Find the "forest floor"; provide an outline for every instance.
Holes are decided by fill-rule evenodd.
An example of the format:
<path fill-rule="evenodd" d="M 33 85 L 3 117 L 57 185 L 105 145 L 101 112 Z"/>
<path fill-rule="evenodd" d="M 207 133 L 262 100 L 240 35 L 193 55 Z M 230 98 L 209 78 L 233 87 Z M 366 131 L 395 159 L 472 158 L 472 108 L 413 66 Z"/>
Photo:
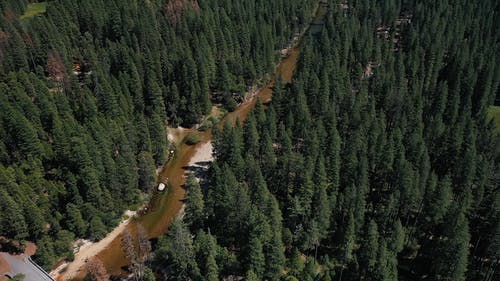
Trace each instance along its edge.
<path fill-rule="evenodd" d="M 494 119 L 494 122 L 496 126 L 496 131 L 499 132 L 500 132 L 500 106 L 491 106 L 488 111 L 488 117 Z"/>
<path fill-rule="evenodd" d="M 104 238 L 97 242 L 93 242 L 85 240 L 84 244 L 80 246 L 78 252 L 76 253 L 73 261 L 69 263 L 65 262 L 60 265 L 49 273 L 55 280 L 60 281 L 71 280 L 79 275 L 80 271 L 84 270 L 87 260 L 95 256 L 104 249 L 124 231 L 129 223 L 135 214 L 135 212 L 125 211 L 126 215 L 133 215 L 128 218 L 124 220 L 116 227 Z"/>
<path fill-rule="evenodd" d="M 25 12 L 20 18 L 21 20 L 33 17 L 39 14 L 45 13 L 46 11 L 47 6 L 47 2 L 41 2 L 39 3 L 32 3 L 28 4 L 28 6 Z"/>

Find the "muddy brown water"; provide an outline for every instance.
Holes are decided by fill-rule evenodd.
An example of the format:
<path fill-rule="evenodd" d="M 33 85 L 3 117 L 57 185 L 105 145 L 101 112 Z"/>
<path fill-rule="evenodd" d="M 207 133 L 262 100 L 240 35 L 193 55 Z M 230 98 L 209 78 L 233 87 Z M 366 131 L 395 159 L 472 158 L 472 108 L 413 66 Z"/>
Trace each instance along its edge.
<path fill-rule="evenodd" d="M 161 172 L 159 176 L 159 181 L 165 181 L 168 179 L 169 187 L 167 191 L 162 193 L 155 193 L 151 205 L 151 209 L 145 214 L 133 220 L 128 226 L 130 233 L 136 233 L 137 225 L 140 225 L 146 229 L 150 238 L 158 237 L 165 233 L 172 221 L 182 208 L 186 190 L 182 187 L 185 181 L 186 168 L 199 147 L 212 139 L 212 134 L 211 130 L 200 132 L 195 132 L 202 138 L 198 144 L 190 146 L 183 143 L 176 150 L 174 157 Z M 124 254 L 121 249 L 120 242 L 121 236 L 118 236 L 107 248 L 101 251 L 98 255 L 103 262 L 109 273 L 116 275 L 124 273 L 122 267 L 127 266 L 128 262 Z M 274 77 L 253 99 L 242 104 L 234 111 L 227 114 L 221 122 L 229 121 L 234 123 L 237 119 L 244 121 L 257 102 L 257 97 L 264 103 L 271 99 L 274 82 Z M 299 48 L 294 48 L 290 53 L 288 57 L 281 62 L 276 71 L 276 75 L 280 73 L 284 81 L 290 82 L 294 71 L 299 53 Z M 76 281 L 82 279 L 73 279 Z"/>
<path fill-rule="evenodd" d="M 183 206 L 183 200 L 185 197 L 185 190 L 183 187 L 185 180 L 186 168 L 199 147 L 212 139 L 212 134 L 211 130 L 201 132 L 195 131 L 202 139 L 198 144 L 190 146 L 183 143 L 176 150 L 174 158 L 164 167 L 159 176 L 159 181 L 165 181 L 168 179 L 169 187 L 166 192 L 156 193 L 152 199 L 151 208 L 147 213 L 135 219 L 129 224 L 128 228 L 131 233 L 136 233 L 137 225 L 140 225 L 146 229 L 150 238 L 155 238 L 165 233 L 173 219 L 178 215 Z M 227 114 L 221 122 L 229 121 L 233 123 L 238 119 L 244 121 L 259 99 L 264 103 L 270 101 L 272 94 L 272 89 L 276 75 L 281 75 L 283 80 L 287 82 L 291 81 L 299 53 L 299 47 L 292 49 L 288 57 L 282 60 L 276 70 L 274 78 L 263 88 L 259 92 L 253 99 L 242 104 L 234 111 Z M 109 273 L 115 275 L 124 274 L 122 267 L 127 266 L 128 262 L 120 246 L 121 234 L 106 248 L 101 251 L 98 256 L 103 262 Z M 82 271 L 81 279 L 75 279 L 72 281 L 78 281 L 84 278 Z"/>
<path fill-rule="evenodd" d="M 128 224 L 127 228 L 134 236 L 137 231 L 137 226 L 140 225 L 145 229 L 150 239 L 158 237 L 166 232 L 173 219 L 179 214 L 182 209 L 186 191 L 183 187 L 185 180 L 186 169 L 191 159 L 195 154 L 201 145 L 212 140 L 212 134 L 211 130 L 202 131 L 188 130 L 190 132 L 198 134 L 201 138 L 201 141 L 195 145 L 190 146 L 183 143 L 178 146 L 175 152 L 175 156 L 167 163 L 160 173 L 158 178 L 159 182 L 168 182 L 168 189 L 163 192 L 155 192 L 150 204 L 150 208 L 146 213 L 135 218 Z M 233 123 L 238 119 L 242 122 L 246 119 L 249 113 L 255 106 L 259 98 L 264 104 L 271 100 L 275 80 L 280 74 L 284 82 L 291 82 L 300 51 L 300 45 L 301 39 L 299 42 L 280 63 L 276 68 L 272 78 L 252 99 L 243 103 L 234 111 L 228 114 L 221 120 L 220 124 L 229 121 Z M 129 263 L 121 248 L 120 243 L 121 235 L 118 235 L 108 246 L 99 252 L 98 256 L 105 266 L 108 272 L 113 275 L 120 275 L 125 274 L 124 269 Z M 324 6 L 319 6 L 317 10 L 314 22 L 316 22 L 326 14 L 326 10 Z M 83 267 L 79 272 L 77 277 L 72 279 L 72 281 L 82 281 L 87 273 Z"/>

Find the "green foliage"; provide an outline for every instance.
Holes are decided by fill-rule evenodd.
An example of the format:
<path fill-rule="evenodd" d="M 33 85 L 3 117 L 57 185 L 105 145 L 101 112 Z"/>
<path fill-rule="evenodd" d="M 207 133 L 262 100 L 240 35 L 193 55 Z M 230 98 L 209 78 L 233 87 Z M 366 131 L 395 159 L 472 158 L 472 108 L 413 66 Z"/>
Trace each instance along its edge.
<path fill-rule="evenodd" d="M 147 191 L 151 189 L 154 185 L 156 183 L 155 164 L 154 160 L 150 152 L 144 151 L 138 154 L 138 161 L 137 165 L 139 170 L 139 186 L 143 191 Z"/>
<path fill-rule="evenodd" d="M 153 272 L 150 268 L 146 268 L 144 272 L 143 279 L 143 281 L 155 281 L 156 279 L 156 278 Z"/>
<path fill-rule="evenodd" d="M 199 274 L 199 270 L 195 261 L 195 254 L 193 244 L 193 240 L 188 230 L 181 220 L 176 219 L 172 224 L 167 235 L 163 236 L 158 242 L 158 248 L 155 253 L 154 260 L 162 269 L 164 271 L 170 275 L 173 275 L 180 279 L 182 279 L 193 274 Z"/>
<path fill-rule="evenodd" d="M 67 205 L 66 212 L 66 224 L 69 230 L 81 237 L 81 236 L 85 235 L 85 233 L 87 229 L 87 225 L 85 221 L 83 219 L 81 212 L 77 206 L 71 203 Z"/>
<path fill-rule="evenodd" d="M 25 220 L 20 208 L 12 198 L 4 190 L 0 190 L 0 203 L 2 216 L 1 225 L 2 232 L 12 237 L 17 240 L 24 239 L 28 237 L 28 228 L 26 224 Z"/>
<path fill-rule="evenodd" d="M 299 253 L 298 249 L 294 248 L 291 255 L 289 259 L 289 266 L 291 275 L 298 277 L 299 277 L 301 273 L 304 269 L 305 265 L 300 252 Z"/>
<path fill-rule="evenodd" d="M 499 196 L 495 182 L 498 165 L 497 139 L 489 121 L 496 108 L 490 109 L 500 84 L 498 46 L 500 31 L 494 14 L 496 1 L 349 1 L 348 5 L 331 4 L 304 39 L 292 81 L 276 80 L 273 101 L 265 108 L 259 102 L 246 121 L 213 127 L 215 160 L 201 188 L 191 177 L 188 182 L 186 225 L 176 220 L 168 234 L 160 239 L 152 267 L 176 280 L 216 280 L 245 275 L 250 280 L 310 280 L 314 279 L 385 280 L 433 278 L 437 280 L 493 280 L 498 253 Z M 193 1 L 193 8 L 177 10 L 164 1 L 96 1 L 49 1 L 45 14 L 20 23 L 17 17 L 27 11 L 28 1 L 5 0 L 0 5 L 0 104 L 0 235 L 36 241 L 39 248 L 36 259 L 44 266 L 51 266 L 59 255 L 67 255 L 67 242 L 77 236 L 98 239 L 124 209 L 137 202 L 139 191 L 147 191 L 155 181 L 154 168 L 166 161 L 166 124 L 195 125 L 210 111 L 212 102 L 221 103 L 229 110 L 235 109 L 248 85 L 260 84 L 275 66 L 279 50 L 308 25 L 315 0 Z"/>
<path fill-rule="evenodd" d="M 262 276 L 264 272 L 265 262 L 265 257 L 263 253 L 263 248 L 262 244 L 259 239 L 254 237 L 255 238 L 250 238 L 250 240 L 248 246 L 249 250 L 248 259 L 248 264 L 249 270 L 251 270 L 258 276 Z"/>
<path fill-rule="evenodd" d="M 470 232 L 467 219 L 464 215 L 463 208 L 457 206 L 449 214 L 448 218 L 449 222 L 446 226 L 443 234 L 446 239 L 445 241 L 438 241 L 436 244 L 436 255 L 435 264 L 433 264 L 433 272 L 436 276 L 436 280 L 466 280 L 467 263 L 469 252 L 468 246 L 470 242 Z"/>
<path fill-rule="evenodd" d="M 37 3 L 31 3 L 27 5 L 27 8 L 25 12 L 20 18 L 21 20 L 31 18 L 40 14 L 42 14 L 46 12 L 47 7 L 48 3 L 46 2 L 41 2 Z"/>
<path fill-rule="evenodd" d="M 66 255 L 59 242 L 65 244 L 67 235 L 57 236 L 62 230 L 72 232 L 76 238 L 99 239 L 124 210 L 138 203 L 140 192 L 148 192 L 155 182 L 155 167 L 165 164 L 167 144 L 166 124 L 193 126 L 211 111 L 212 102 L 220 103 L 222 96 L 231 97 L 228 101 L 233 108 L 247 87 L 254 85 L 271 70 L 278 58 L 274 53 L 293 37 L 293 33 L 307 26 L 314 0 L 235 2 L 204 1 L 188 11 L 169 11 L 167 1 L 149 1 L 146 5 L 139 0 L 83 1 L 50 1 L 6 0 L 0 2 L 0 151 L 1 174 L 7 168 L 9 176 L 0 183 L 0 235 L 37 242 L 43 238 L 56 249 L 55 255 Z M 235 157 L 238 177 L 243 175 L 243 157 Z M 200 140 L 190 137 L 192 145 Z"/>
<path fill-rule="evenodd" d="M 372 272 L 375 268 L 377 260 L 377 254 L 379 246 L 379 239 L 378 226 L 374 221 L 370 221 L 366 233 L 364 241 L 362 242 L 362 246 L 360 250 L 360 255 L 363 268 L 367 271 Z"/>
<path fill-rule="evenodd" d="M 37 251 L 35 257 L 34 255 L 34 260 L 42 267 L 45 269 L 50 269 L 54 265 L 56 261 L 56 257 L 53 246 L 53 241 L 47 236 L 42 237 L 37 243 Z"/>
<path fill-rule="evenodd" d="M 9 280 L 17 281 L 21 281 L 25 280 L 25 275 L 21 273 L 15 275 Z"/>
<path fill-rule="evenodd" d="M 489 120 L 493 120 L 493 122 L 495 125 L 496 131 L 499 132 L 500 132 L 500 106 L 490 106 L 490 107 L 488 110 L 488 116 Z"/>
<path fill-rule="evenodd" d="M 107 230 L 105 226 L 100 217 L 96 216 L 94 216 L 90 221 L 88 231 L 89 232 L 88 237 L 96 241 L 103 239 L 107 232 Z"/>
<path fill-rule="evenodd" d="M 200 185 L 194 174 L 190 173 L 188 176 L 185 187 L 186 187 L 187 193 L 185 215 L 184 219 L 187 225 L 193 228 L 201 228 L 205 217 L 204 206 L 204 201 L 203 196 Z"/>
<path fill-rule="evenodd" d="M 54 251 L 58 256 L 61 255 L 65 255 L 70 258 L 69 261 L 73 255 L 73 249 L 72 245 L 75 238 L 75 236 L 72 232 L 65 230 L 60 230 L 57 234 L 57 238 L 54 243 Z"/>
<path fill-rule="evenodd" d="M 251 270 L 247 271 L 247 272 L 244 280 L 251 281 L 256 281 L 260 280 L 258 276 Z"/>
<path fill-rule="evenodd" d="M 190 133 L 189 133 L 185 136 L 184 141 L 187 145 L 194 145 L 200 142 L 201 141 L 201 137 L 196 133 L 192 133 L 194 132 Z"/>
<path fill-rule="evenodd" d="M 233 253 L 240 267 L 230 269 L 219 264 L 219 278 L 237 275 L 252 280 L 414 280 L 428 276 L 434 280 L 481 280 L 492 275 L 498 256 L 488 249 L 495 246 L 498 216 L 497 190 L 494 184 L 498 154 L 494 147 L 498 145 L 486 112 L 500 86 L 497 51 L 493 43 L 499 41 L 498 28 L 487 10 L 494 7 L 494 0 L 478 4 L 460 0 L 428 3 L 424 1 L 353 1 L 346 6 L 330 5 L 322 26 L 315 26 L 304 40 L 292 81 L 287 84 L 279 79 L 275 82 L 273 100 L 265 110 L 259 102 L 246 120 L 213 128 L 215 159 L 203 188 L 204 215 L 199 223 L 189 225 L 193 234 L 202 229 L 217 238 L 217 244 Z M 238 78 L 227 63 L 217 61 L 213 72 L 227 105 L 233 97 Z M 205 266 L 207 260 L 201 259 L 196 264 Z M 465 10 L 473 11 L 474 19 Z"/>

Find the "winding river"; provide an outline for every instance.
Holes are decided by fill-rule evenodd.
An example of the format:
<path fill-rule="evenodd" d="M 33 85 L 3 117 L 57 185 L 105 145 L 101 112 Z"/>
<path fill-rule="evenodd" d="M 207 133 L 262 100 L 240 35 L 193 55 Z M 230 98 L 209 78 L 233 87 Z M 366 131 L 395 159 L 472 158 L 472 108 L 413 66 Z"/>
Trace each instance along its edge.
<path fill-rule="evenodd" d="M 155 192 L 149 206 L 151 207 L 145 213 L 134 218 L 124 226 L 121 233 L 126 229 L 135 236 L 137 232 L 137 226 L 141 225 L 146 231 L 149 239 L 158 237 L 166 232 L 171 222 L 182 211 L 186 190 L 182 187 L 185 182 L 186 169 L 192 159 L 198 153 L 202 153 L 199 148 L 211 141 L 212 137 L 211 129 L 204 131 L 188 130 L 200 136 L 201 141 L 195 145 L 179 144 L 172 159 L 164 167 L 157 178 L 160 183 L 168 180 L 169 186 L 165 192 Z M 264 103 L 271 100 L 275 79 L 279 76 L 286 82 L 291 82 L 299 54 L 302 37 L 281 61 L 276 68 L 271 80 L 263 87 L 249 100 L 239 105 L 236 110 L 226 115 L 219 123 L 229 120 L 233 122 L 237 119 L 244 121 L 259 99 Z M 124 273 L 123 268 L 129 264 L 120 246 L 121 235 L 116 235 L 97 255 L 111 275 L 119 275 Z M 310 27 L 310 32 L 317 32 L 316 27 L 322 21 L 327 9 L 326 4 L 320 4 Z M 63 272 L 58 280 L 80 281 L 84 279 L 86 272 L 85 268 L 79 268 L 69 279 Z"/>

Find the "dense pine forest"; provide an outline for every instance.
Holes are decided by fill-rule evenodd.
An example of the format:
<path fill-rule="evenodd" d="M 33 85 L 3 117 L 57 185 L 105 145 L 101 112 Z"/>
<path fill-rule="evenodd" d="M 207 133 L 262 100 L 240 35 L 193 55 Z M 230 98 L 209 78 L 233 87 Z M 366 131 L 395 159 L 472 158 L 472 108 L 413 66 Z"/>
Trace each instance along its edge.
<path fill-rule="evenodd" d="M 37 242 L 38 248 L 36 260 L 49 269 L 59 257 L 72 255 L 71 242 L 76 238 L 101 239 L 118 221 L 123 211 L 135 207 L 142 202 L 155 183 L 155 169 L 164 163 L 167 147 L 166 124 L 190 126 L 211 110 L 211 101 L 221 102 L 231 110 L 248 87 L 263 82 L 279 60 L 278 50 L 286 46 L 294 34 L 306 28 L 317 1 L 161 0 L 56 0 L 47 2 L 46 12 L 29 17 L 23 16 L 30 1 L 2 0 L 0 4 L 0 236 Z"/>
<path fill-rule="evenodd" d="M 491 121 L 486 117 L 487 107 L 493 103 L 500 84 L 499 1 L 389 1 L 351 1 L 332 1 L 322 30 L 306 38 L 293 82 L 288 85 L 279 81 L 275 84 L 273 98 L 270 106 L 258 105 L 243 124 L 229 125 L 214 132 L 215 162 L 211 165 L 209 178 L 201 186 L 191 177 L 187 185 L 188 192 L 186 213 L 158 243 L 151 266 L 169 280 L 221 280 L 233 276 L 244 276 L 245 280 L 493 280 L 499 280 L 500 262 L 500 193 L 498 189 L 498 140 Z"/>
<path fill-rule="evenodd" d="M 307 33 L 300 45 L 301 52 L 292 83 L 276 80 L 271 103 L 257 105 L 244 122 L 213 127 L 214 161 L 200 182 L 191 174 L 187 178 L 185 215 L 175 220 L 167 233 L 155 241 L 144 280 L 167 280 L 375 280 L 491 281 L 500 278 L 500 247 L 499 136 L 486 112 L 500 94 L 500 3 L 495 0 L 329 0 L 324 23 Z M 78 238 L 98 240 L 117 224 L 123 211 L 143 204 L 155 182 L 155 169 L 165 162 L 167 149 L 166 126 L 193 126 L 209 113 L 215 102 L 232 111 L 249 88 L 266 82 L 279 59 L 281 49 L 308 26 L 319 0 L 48 0 L 45 13 L 24 17 L 29 0 L 0 0 L 0 236 L 37 242 L 36 260 L 48 269 L 62 256 L 72 257 L 71 242 Z"/>

